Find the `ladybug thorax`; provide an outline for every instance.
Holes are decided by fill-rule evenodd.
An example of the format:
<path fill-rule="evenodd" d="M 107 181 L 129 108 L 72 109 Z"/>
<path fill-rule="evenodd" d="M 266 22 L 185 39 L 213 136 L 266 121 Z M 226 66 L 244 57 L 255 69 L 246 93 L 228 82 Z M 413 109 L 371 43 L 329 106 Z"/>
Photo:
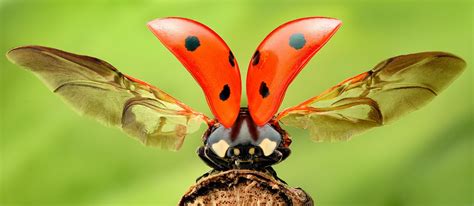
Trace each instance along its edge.
<path fill-rule="evenodd" d="M 282 136 L 279 131 L 276 130 L 274 126 L 269 123 L 262 126 L 257 126 L 252 119 L 247 108 L 241 108 L 239 115 L 232 127 L 226 128 L 221 125 L 212 128 L 207 132 L 206 145 L 209 148 L 218 156 L 222 158 L 227 157 L 227 158 L 238 157 L 241 159 L 252 159 L 261 156 L 270 156 L 282 142 Z"/>

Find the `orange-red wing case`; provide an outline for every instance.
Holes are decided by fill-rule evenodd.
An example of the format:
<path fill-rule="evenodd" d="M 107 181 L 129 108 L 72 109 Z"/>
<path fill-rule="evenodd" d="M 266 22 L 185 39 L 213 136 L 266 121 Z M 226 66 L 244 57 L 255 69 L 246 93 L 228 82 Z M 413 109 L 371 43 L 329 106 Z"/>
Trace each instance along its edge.
<path fill-rule="evenodd" d="M 159 40 L 173 53 L 192 75 L 202 88 L 206 96 L 207 102 L 211 110 L 220 123 L 226 127 L 231 127 L 238 115 L 240 106 L 241 90 L 241 80 L 238 65 L 231 51 L 224 41 L 216 33 L 206 26 L 198 22 L 189 19 L 174 17 L 154 20 L 148 23 L 148 27 Z"/>
<path fill-rule="evenodd" d="M 277 28 L 268 35 L 258 47 L 254 54 L 249 65 L 246 83 L 247 89 L 248 106 L 251 116 L 257 125 L 262 125 L 268 122 L 276 113 L 284 97 L 286 91 L 289 85 L 295 77 L 316 52 L 328 41 L 341 25 L 341 21 L 332 18 L 318 17 L 310 17 L 294 20 L 286 23 Z"/>

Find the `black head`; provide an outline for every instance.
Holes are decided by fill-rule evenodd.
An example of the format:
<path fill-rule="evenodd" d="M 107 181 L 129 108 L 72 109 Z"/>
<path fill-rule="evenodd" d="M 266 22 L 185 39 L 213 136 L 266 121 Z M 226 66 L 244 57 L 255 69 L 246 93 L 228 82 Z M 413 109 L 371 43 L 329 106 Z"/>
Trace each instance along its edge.
<path fill-rule="evenodd" d="M 214 159 L 220 159 L 215 161 L 222 161 L 239 168 L 255 168 L 261 161 L 268 162 L 264 164 L 274 164 L 282 159 L 281 154 L 278 149 L 284 146 L 283 138 L 287 133 L 278 126 L 268 123 L 262 126 L 257 126 L 252 119 L 247 108 L 241 108 L 239 115 L 233 126 L 230 128 L 226 128 L 223 126 L 218 124 L 212 127 L 206 132 L 204 137 L 205 143 L 205 148 L 209 154 L 207 158 Z"/>

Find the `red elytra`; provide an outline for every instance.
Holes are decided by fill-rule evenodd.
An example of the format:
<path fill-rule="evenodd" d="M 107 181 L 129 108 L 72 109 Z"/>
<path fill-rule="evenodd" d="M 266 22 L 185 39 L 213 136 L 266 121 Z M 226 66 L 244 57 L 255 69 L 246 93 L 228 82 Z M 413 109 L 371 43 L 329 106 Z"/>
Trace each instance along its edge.
<path fill-rule="evenodd" d="M 282 25 L 269 34 L 258 47 L 249 65 L 246 84 L 247 88 L 248 108 L 253 119 L 258 126 L 264 125 L 277 113 L 289 85 L 315 53 L 328 41 L 341 25 L 341 21 L 332 18 L 320 17 L 310 17 L 291 21 Z M 237 117 L 240 106 L 241 80 L 237 62 L 229 48 L 223 40 L 216 33 L 206 26 L 198 22 L 184 18 L 172 17 L 154 20 L 148 23 L 148 27 L 169 50 L 173 53 L 192 75 L 203 89 L 209 106 L 217 120 L 227 128 L 231 127 Z"/>
<path fill-rule="evenodd" d="M 318 17 L 313 17 L 294 20 L 282 25 L 269 34 L 258 47 L 249 65 L 246 84 L 247 88 L 248 107 L 251 115 L 256 124 L 260 126 L 266 123 L 277 113 L 289 85 L 311 58 L 333 35 L 341 25 L 341 21 L 332 18 Z"/>
<path fill-rule="evenodd" d="M 208 104 L 214 116 L 218 119 L 220 123 L 227 127 L 231 127 L 236 119 L 240 110 L 241 84 L 240 71 L 232 53 L 226 44 L 216 33 L 206 26 L 198 22 L 188 19 L 175 17 L 154 20 L 148 23 L 148 27 L 161 42 L 173 53 L 192 75 L 199 84 L 205 93 Z"/>

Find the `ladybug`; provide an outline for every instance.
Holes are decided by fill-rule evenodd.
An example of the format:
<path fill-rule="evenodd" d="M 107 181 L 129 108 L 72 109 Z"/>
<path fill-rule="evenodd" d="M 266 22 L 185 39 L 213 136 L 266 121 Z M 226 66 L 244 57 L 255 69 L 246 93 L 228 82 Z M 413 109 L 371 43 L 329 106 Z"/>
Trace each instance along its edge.
<path fill-rule="evenodd" d="M 387 124 L 404 115 L 421 107 L 430 101 L 462 73 L 466 64 L 460 57 L 444 52 L 425 52 L 392 57 L 377 64 L 373 69 L 343 81 L 320 94 L 297 105 L 278 112 L 287 88 L 316 52 L 320 50 L 336 32 L 341 25 L 341 21 L 333 18 L 315 17 L 297 19 L 283 24 L 270 33 L 257 48 L 249 64 L 246 81 L 247 107 L 241 107 L 241 79 L 239 67 L 234 55 L 224 41 L 212 30 L 199 22 L 178 17 L 156 19 L 148 23 L 148 28 L 177 58 L 191 74 L 202 88 L 214 119 L 196 111 L 154 86 L 122 73 L 105 61 L 92 57 L 74 54 L 56 49 L 39 46 L 24 46 L 13 49 L 6 54 L 10 61 L 31 71 L 43 81 L 49 88 L 82 114 L 92 117 L 106 124 L 119 127 L 126 133 L 147 145 L 173 150 L 180 148 L 186 135 L 196 131 L 202 122 L 209 126 L 203 137 L 203 144 L 198 150 L 198 155 L 204 162 L 215 170 L 244 169 L 263 170 L 276 175 L 271 166 L 285 160 L 290 154 L 290 137 L 280 124 L 308 130 L 312 139 L 316 141 L 330 141 L 345 140 L 369 129 Z"/>

